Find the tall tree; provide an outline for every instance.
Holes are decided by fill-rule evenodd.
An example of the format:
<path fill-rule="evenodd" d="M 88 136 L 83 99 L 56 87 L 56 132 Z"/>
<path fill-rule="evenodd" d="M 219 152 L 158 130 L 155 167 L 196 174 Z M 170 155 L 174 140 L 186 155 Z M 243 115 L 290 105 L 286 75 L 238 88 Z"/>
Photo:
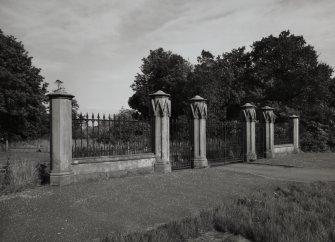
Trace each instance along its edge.
<path fill-rule="evenodd" d="M 130 97 L 128 102 L 130 107 L 139 111 L 145 116 L 148 116 L 150 108 L 150 101 L 148 95 L 159 90 L 161 90 L 171 95 L 172 104 L 173 106 L 171 115 L 175 117 L 183 114 L 186 103 L 186 99 L 184 93 L 186 84 L 188 80 L 187 78 L 192 69 L 192 65 L 180 55 L 174 54 L 170 51 L 166 51 L 162 48 L 151 50 L 149 55 L 142 59 L 143 63 L 140 68 L 142 73 L 138 73 L 135 77 L 134 83 L 130 86 L 135 93 L 132 97 Z"/>
<path fill-rule="evenodd" d="M 45 105 L 46 101 L 47 83 L 43 82 L 43 78 L 40 74 L 40 70 L 32 65 L 32 57 L 29 56 L 22 43 L 18 41 L 12 36 L 6 36 L 0 29 L 0 135 L 4 136 L 8 136 L 12 138 L 32 138 L 36 137 L 45 131 L 45 126 L 47 118 Z"/>
<path fill-rule="evenodd" d="M 244 83 L 250 64 L 249 54 L 245 52 L 245 48 L 242 47 L 220 55 L 215 58 L 210 52 L 203 50 L 201 54 L 198 58 L 198 63 L 195 67 L 194 71 L 191 76 L 188 90 L 194 95 L 198 94 L 208 99 L 209 116 L 210 114 L 222 119 L 231 118 L 236 118 L 240 109 L 236 108 L 243 101 L 245 96 Z M 232 110 L 238 110 L 235 112 Z M 227 116 L 225 111 L 227 111 Z"/>
<path fill-rule="evenodd" d="M 326 64 L 319 61 L 317 53 L 311 45 L 307 44 L 303 36 L 296 36 L 287 31 L 283 31 L 277 36 L 271 35 L 253 43 L 250 52 L 246 51 L 244 47 L 235 49 L 216 57 L 208 51 L 202 51 L 194 68 L 180 56 L 167 52 L 162 49 L 151 51 L 149 56 L 143 59 L 143 64 L 141 68 L 143 74 L 138 74 L 132 87 L 135 93 L 129 100 L 130 106 L 142 112 L 148 105 L 147 94 L 160 89 L 172 94 L 172 110 L 176 110 L 174 115 L 179 115 L 185 111 L 187 99 L 195 95 L 200 95 L 208 99 L 209 114 L 221 119 L 238 117 L 239 106 L 247 102 L 252 102 L 258 106 L 270 105 L 274 107 L 279 118 L 288 116 L 293 113 L 301 116 L 302 130 L 306 131 L 302 137 L 302 144 L 309 150 L 324 150 L 330 147 L 335 148 L 335 126 L 334 122 L 335 116 L 335 81 L 332 77 L 333 68 Z"/>
<path fill-rule="evenodd" d="M 329 82 L 332 70 L 328 65 L 318 63 L 318 55 L 312 46 L 307 44 L 302 36 L 296 36 L 287 31 L 282 31 L 277 38 L 271 35 L 253 43 L 251 54 L 253 66 L 252 81 L 248 87 L 252 90 L 262 90 L 252 97 L 259 102 L 272 102 L 290 106 L 294 106 L 301 110 L 303 103 L 298 101 L 314 101 L 317 97 L 316 92 L 321 90 L 325 82 Z"/>

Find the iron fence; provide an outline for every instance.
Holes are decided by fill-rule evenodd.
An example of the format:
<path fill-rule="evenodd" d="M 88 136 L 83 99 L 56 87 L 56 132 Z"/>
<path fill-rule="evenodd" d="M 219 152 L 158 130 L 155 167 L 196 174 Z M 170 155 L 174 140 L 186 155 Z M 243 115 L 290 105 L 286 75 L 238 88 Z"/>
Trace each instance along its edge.
<path fill-rule="evenodd" d="M 243 160 L 243 145 L 242 126 L 239 121 L 224 121 L 212 119 L 207 121 L 206 134 L 206 155 L 208 160 L 211 165 L 222 163 L 239 161 Z"/>
<path fill-rule="evenodd" d="M 286 144 L 292 144 L 293 142 L 293 132 L 291 126 L 289 122 L 280 122 L 274 124 L 274 143 L 275 145 Z"/>
<path fill-rule="evenodd" d="M 79 157 L 106 156 L 146 153 L 152 152 L 151 124 L 150 120 L 146 120 L 138 118 L 137 119 L 118 115 L 108 115 L 107 118 L 104 114 L 102 117 L 98 114 L 96 118 L 93 113 L 90 118 L 88 114 L 84 115 L 80 114 L 78 117 L 73 119 L 73 140 L 72 157 Z"/>
<path fill-rule="evenodd" d="M 189 119 L 183 118 L 177 119 L 171 119 L 170 122 L 170 159 L 171 165 L 173 170 L 181 169 L 192 168 L 191 155 L 192 157 L 192 146 L 190 138 L 191 128 L 191 124 Z"/>
<path fill-rule="evenodd" d="M 265 124 L 260 122 L 257 120 L 256 119 L 255 128 L 255 143 L 256 149 L 257 159 L 260 159 L 265 158 L 266 147 L 265 146 Z"/>

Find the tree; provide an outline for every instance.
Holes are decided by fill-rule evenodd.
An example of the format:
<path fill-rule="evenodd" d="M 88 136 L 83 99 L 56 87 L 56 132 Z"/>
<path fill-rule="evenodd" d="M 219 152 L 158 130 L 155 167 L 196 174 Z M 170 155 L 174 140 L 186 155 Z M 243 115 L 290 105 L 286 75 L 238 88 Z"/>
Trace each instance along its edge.
<path fill-rule="evenodd" d="M 139 111 L 144 116 L 148 116 L 150 108 L 150 100 L 148 95 L 159 90 L 161 90 L 171 95 L 172 105 L 173 105 L 172 112 L 172 116 L 175 117 L 182 115 L 185 109 L 186 101 L 184 93 L 187 81 L 187 78 L 192 69 L 192 65 L 182 57 L 180 55 L 174 54 L 170 51 L 165 51 L 161 48 L 155 50 L 151 50 L 149 55 L 145 58 L 142 59 L 143 63 L 140 68 L 142 73 L 138 73 L 135 77 L 134 83 L 131 86 L 132 90 L 135 92 L 133 96 L 129 98 L 128 102 L 130 107 Z"/>
<path fill-rule="evenodd" d="M 296 36 L 287 31 L 283 31 L 277 38 L 271 35 L 259 41 L 254 42 L 252 46 L 251 56 L 253 65 L 252 81 L 249 86 L 253 90 L 257 88 L 262 90 L 258 96 L 254 95 L 258 102 L 262 102 L 266 101 L 282 102 L 286 104 L 291 104 L 297 99 L 301 98 L 307 88 L 312 84 L 316 77 L 316 69 L 318 65 L 317 56 L 316 52 L 312 46 L 306 44 L 303 36 Z"/>
<path fill-rule="evenodd" d="M 334 104 L 335 96 L 333 90 L 335 80 L 331 78 L 333 70 L 329 65 L 319 62 L 317 53 L 311 45 L 308 45 L 302 36 L 296 36 L 287 31 L 283 31 L 278 37 L 270 36 L 262 39 L 253 43 L 251 52 L 252 62 L 252 70 L 251 81 L 248 86 L 250 93 L 258 94 L 249 96 L 260 105 L 268 104 L 276 108 L 279 118 L 287 116 L 293 113 L 300 115 L 303 132 L 302 137 L 302 146 L 306 146 L 308 150 L 313 150 L 315 151 L 328 149 L 331 145 L 331 140 L 330 136 L 334 136 L 335 130 L 331 129 L 331 121 L 335 116 Z"/>
<path fill-rule="evenodd" d="M 73 119 L 78 118 L 79 114 L 78 115 L 79 105 L 76 99 L 73 99 L 72 102 L 72 117 Z"/>
<path fill-rule="evenodd" d="M 287 31 L 283 31 L 277 36 L 271 35 L 253 43 L 249 52 L 243 47 L 232 50 L 216 57 L 208 51 L 203 50 L 194 68 L 180 56 L 172 53 L 161 48 L 150 52 L 149 56 L 143 59 L 143 64 L 141 68 L 143 74 L 138 74 L 132 87 L 135 93 L 129 100 L 129 105 L 139 111 L 148 113 L 149 102 L 148 94 L 160 89 L 171 94 L 173 115 L 178 116 L 184 113 L 188 107 L 187 99 L 195 95 L 200 95 L 208 100 L 209 118 L 230 119 L 237 119 L 240 111 L 240 106 L 249 101 L 259 107 L 267 105 L 274 107 L 279 120 L 292 114 L 297 114 L 301 116 L 302 137 L 302 146 L 309 150 L 324 150 L 330 147 L 335 148 L 335 91 L 335 81 L 332 77 L 333 68 L 318 60 L 318 55 L 313 46 L 307 44 L 303 36 L 296 36 Z"/>
<path fill-rule="evenodd" d="M 47 83 L 43 82 L 43 78 L 40 74 L 40 70 L 32 65 L 32 57 L 29 56 L 22 43 L 17 41 L 13 36 L 6 36 L 0 29 L 0 135 L 15 139 L 19 139 L 34 138 L 42 134 L 45 130 L 47 120 L 46 105 L 47 100 L 45 95 L 47 91 Z"/>
<path fill-rule="evenodd" d="M 190 81 L 187 89 L 192 95 L 200 95 L 203 97 L 208 99 L 208 108 L 210 117 L 217 117 L 221 119 L 232 118 L 236 118 L 240 109 L 235 106 L 239 106 L 245 96 L 244 83 L 250 64 L 250 59 L 248 53 L 244 52 L 246 48 L 242 47 L 220 55 L 215 58 L 210 52 L 203 50 L 200 57 L 198 57 L 198 64 L 195 66 L 194 71 L 190 77 Z M 233 112 L 232 110 L 237 110 L 237 112 Z"/>

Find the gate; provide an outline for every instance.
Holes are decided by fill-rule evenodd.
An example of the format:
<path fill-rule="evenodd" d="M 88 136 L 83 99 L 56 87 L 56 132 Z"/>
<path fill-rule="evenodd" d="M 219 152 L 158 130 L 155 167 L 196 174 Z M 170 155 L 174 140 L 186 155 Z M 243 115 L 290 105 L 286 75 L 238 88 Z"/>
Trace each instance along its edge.
<path fill-rule="evenodd" d="M 73 118 L 72 127 L 72 154 L 73 158 L 82 157 L 105 156 L 139 154 L 152 152 L 151 126 L 151 122 L 140 117 L 136 119 L 132 117 L 111 115 L 105 116 L 104 114 L 101 118 L 99 114 L 95 118 L 93 114 L 90 118 L 88 114 L 84 115 L 80 114 L 79 116 Z"/>
<path fill-rule="evenodd" d="M 255 124 L 255 133 L 256 149 L 257 159 L 261 159 L 265 158 L 265 125 L 257 120 Z"/>
<path fill-rule="evenodd" d="M 293 144 L 293 131 L 291 125 L 287 121 L 285 122 L 279 122 L 274 124 L 274 143 L 275 145 L 288 144 Z"/>
<path fill-rule="evenodd" d="M 212 120 L 207 121 L 206 140 L 206 144 L 207 158 L 210 165 L 213 166 L 228 163 L 242 161 L 243 159 L 243 145 L 242 126 L 239 121 L 228 121 Z"/>
<path fill-rule="evenodd" d="M 171 119 L 170 122 L 170 159 L 172 170 L 192 168 L 192 163 L 191 159 L 192 155 L 192 146 L 190 138 L 191 128 L 191 123 L 189 119 L 183 118 L 178 119 Z"/>

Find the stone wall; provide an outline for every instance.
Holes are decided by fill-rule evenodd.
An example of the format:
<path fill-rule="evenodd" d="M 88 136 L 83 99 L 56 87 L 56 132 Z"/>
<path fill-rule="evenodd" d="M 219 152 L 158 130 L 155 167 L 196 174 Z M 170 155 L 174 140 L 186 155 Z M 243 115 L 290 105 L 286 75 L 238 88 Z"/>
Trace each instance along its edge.
<path fill-rule="evenodd" d="M 170 149 L 170 126 L 171 106 L 170 95 L 163 92 L 159 91 L 150 95 L 151 99 L 152 110 L 154 118 L 153 135 L 153 153 L 147 154 L 89 157 L 72 159 L 72 130 L 71 101 L 74 96 L 70 94 L 66 93 L 64 89 L 59 89 L 49 95 L 50 100 L 51 132 L 51 168 L 50 181 L 51 185 L 60 186 L 83 181 L 101 179 L 156 172 L 171 172 Z M 263 127 L 264 133 L 264 144 L 260 145 L 261 152 L 264 152 L 266 158 L 272 158 L 273 156 L 299 152 L 299 117 L 294 115 L 290 117 L 293 133 L 293 144 L 281 145 L 274 146 L 274 130 L 275 116 L 273 112 L 273 108 L 266 106 L 261 109 L 261 116 L 257 117 L 255 106 L 249 103 L 241 106 L 241 112 L 243 127 L 243 143 L 240 144 L 244 147 L 244 161 L 249 162 L 257 159 L 256 149 L 255 126 L 256 120 L 260 119 L 260 123 Z M 195 168 L 204 168 L 208 166 L 208 162 L 206 156 L 206 130 L 207 108 L 206 99 L 196 96 L 189 100 L 190 104 L 192 119 L 191 143 L 193 144 L 193 150 L 191 158 Z"/>
<path fill-rule="evenodd" d="M 280 145 L 274 145 L 274 155 L 277 156 L 283 156 L 288 154 L 292 154 L 295 153 L 295 149 L 293 144 L 284 144 Z"/>
<path fill-rule="evenodd" d="M 71 164 L 71 168 L 74 174 L 73 182 L 81 182 L 102 179 L 107 179 L 115 177 L 121 177 L 134 175 L 139 174 L 144 174 L 153 173 L 154 169 L 155 157 L 153 153 L 146 154 L 127 155 L 111 156 L 90 157 L 80 158 L 75 158 Z"/>

